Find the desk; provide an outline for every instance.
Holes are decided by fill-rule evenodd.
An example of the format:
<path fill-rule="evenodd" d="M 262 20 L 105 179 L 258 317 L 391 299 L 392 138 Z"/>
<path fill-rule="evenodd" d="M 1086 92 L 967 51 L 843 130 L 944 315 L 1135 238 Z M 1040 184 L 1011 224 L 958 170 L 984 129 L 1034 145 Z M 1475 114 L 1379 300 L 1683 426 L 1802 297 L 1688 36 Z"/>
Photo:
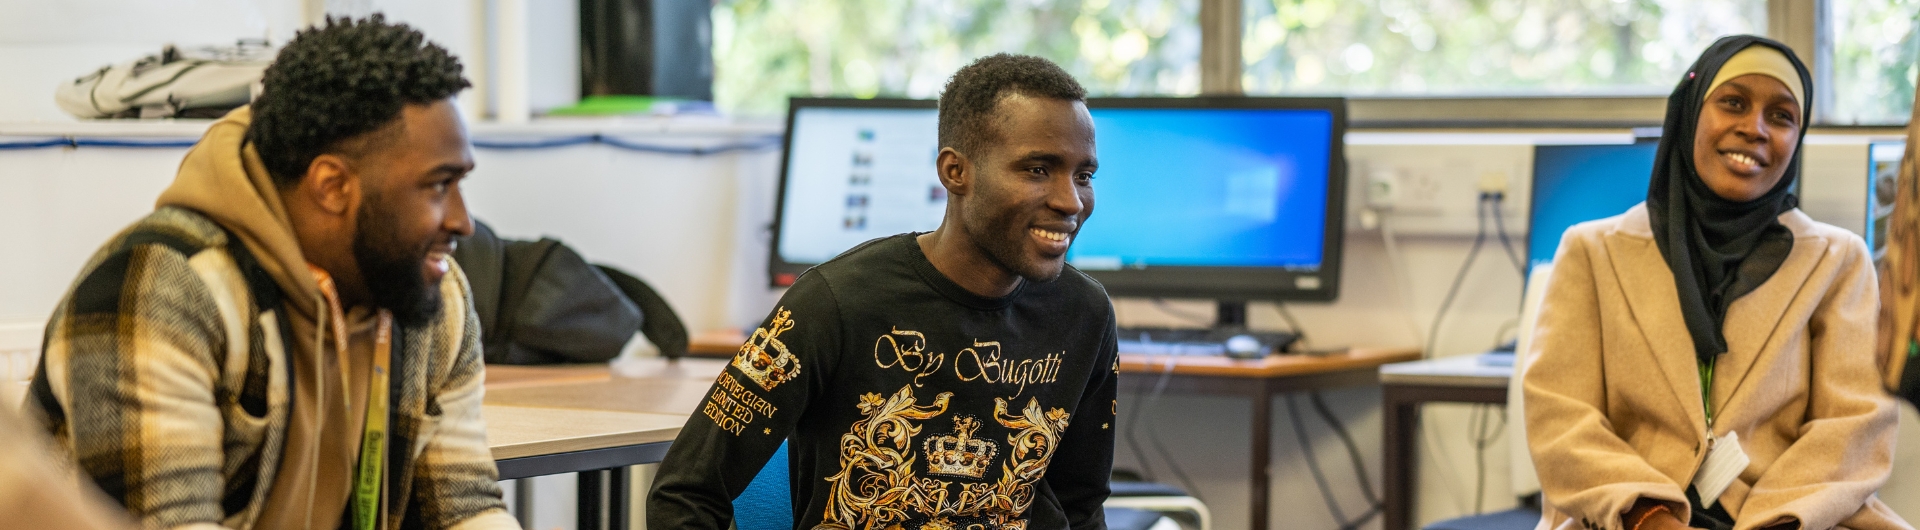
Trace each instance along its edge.
<path fill-rule="evenodd" d="M 575 472 L 580 473 L 578 503 L 580 529 L 599 529 L 606 523 L 623 524 L 629 517 L 629 466 L 659 462 L 726 362 L 701 359 L 639 359 L 625 365 L 617 372 L 605 365 L 576 366 L 488 366 L 484 412 L 488 425 L 488 439 L 502 480 Z"/>
<path fill-rule="evenodd" d="M 1239 396 L 1251 400 L 1251 504 L 1250 529 L 1261 530 L 1268 528 L 1269 518 L 1272 400 L 1277 394 L 1375 384 L 1379 377 L 1379 367 L 1385 364 L 1419 359 L 1420 355 L 1416 349 L 1371 349 L 1357 348 L 1343 353 L 1324 355 L 1283 355 L 1254 360 L 1239 360 L 1218 356 L 1179 356 L 1131 354 L 1123 352 L 1120 356 L 1120 392 L 1125 395 L 1156 385 L 1161 374 L 1167 374 L 1167 390 L 1188 393 Z"/>
<path fill-rule="evenodd" d="M 1380 369 L 1379 379 L 1382 387 L 1384 422 L 1383 428 L 1384 476 L 1384 530 L 1406 530 L 1412 528 L 1412 511 L 1415 499 L 1414 461 L 1420 429 L 1420 405 L 1431 402 L 1506 404 L 1512 367 L 1480 364 L 1478 354 L 1384 365 Z"/>

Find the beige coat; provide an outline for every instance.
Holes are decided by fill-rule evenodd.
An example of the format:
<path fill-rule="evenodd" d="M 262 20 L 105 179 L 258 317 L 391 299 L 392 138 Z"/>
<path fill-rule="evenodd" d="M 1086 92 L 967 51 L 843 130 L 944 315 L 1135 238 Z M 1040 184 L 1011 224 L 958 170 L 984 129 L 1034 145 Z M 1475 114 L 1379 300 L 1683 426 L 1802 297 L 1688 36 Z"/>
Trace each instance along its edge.
<path fill-rule="evenodd" d="M 1619 216 L 1576 225 L 1564 235 L 1539 321 L 1524 382 L 1527 438 L 1547 501 L 1542 527 L 1621 528 L 1620 516 L 1642 497 L 1666 501 L 1683 520 L 1689 518 L 1685 490 L 1707 453 L 1708 437 L 1696 358 L 1679 306 L 1673 277 L 1654 242 L 1647 211 L 1642 204 Z M 1779 217 L 1795 238 L 1789 257 L 1765 284 L 1731 304 L 1723 327 L 1730 350 L 1717 361 L 1711 397 L 1715 412 L 1713 437 L 1735 430 L 1752 462 L 1719 499 L 1742 530 L 1797 518 L 1805 528 L 1903 529 L 1911 528 L 1873 495 L 1889 476 L 1897 422 L 1895 404 L 1880 386 L 1874 354 L 1877 297 L 1874 272 L 1863 240 L 1848 231 L 1815 222 L 1796 209 Z"/>

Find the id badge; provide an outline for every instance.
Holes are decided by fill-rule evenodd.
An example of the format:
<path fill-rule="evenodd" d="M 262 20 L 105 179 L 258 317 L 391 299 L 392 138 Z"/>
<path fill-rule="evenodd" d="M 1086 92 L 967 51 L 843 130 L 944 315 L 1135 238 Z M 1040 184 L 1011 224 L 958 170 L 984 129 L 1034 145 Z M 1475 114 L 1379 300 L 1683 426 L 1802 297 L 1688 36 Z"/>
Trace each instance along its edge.
<path fill-rule="evenodd" d="M 1723 436 L 1712 440 L 1707 458 L 1693 479 L 1692 483 L 1706 507 L 1711 507 L 1719 502 L 1719 498 L 1731 484 L 1750 463 L 1750 458 L 1741 447 L 1738 438 L 1737 432 L 1729 432 Z"/>

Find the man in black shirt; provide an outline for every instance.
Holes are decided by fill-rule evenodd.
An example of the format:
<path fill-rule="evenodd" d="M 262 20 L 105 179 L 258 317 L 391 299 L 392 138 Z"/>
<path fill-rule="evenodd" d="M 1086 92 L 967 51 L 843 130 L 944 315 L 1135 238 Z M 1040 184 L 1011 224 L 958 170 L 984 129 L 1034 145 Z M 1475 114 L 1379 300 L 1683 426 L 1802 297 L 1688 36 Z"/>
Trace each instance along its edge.
<path fill-rule="evenodd" d="M 785 439 L 790 442 L 790 468 L 797 527 L 840 529 L 1101 529 L 1112 456 L 1117 364 L 1113 310 L 1102 286 L 1063 261 L 1068 247 L 1093 210 L 1094 130 L 1081 86 L 1055 64 L 1035 57 L 996 55 L 979 60 L 954 74 L 940 100 L 938 177 L 950 195 L 942 225 L 932 233 L 898 235 L 867 242 L 801 275 L 723 373 L 671 447 L 656 478 L 647 509 L 648 527 L 659 529 L 725 529 L 732 518 L 732 503 Z"/>

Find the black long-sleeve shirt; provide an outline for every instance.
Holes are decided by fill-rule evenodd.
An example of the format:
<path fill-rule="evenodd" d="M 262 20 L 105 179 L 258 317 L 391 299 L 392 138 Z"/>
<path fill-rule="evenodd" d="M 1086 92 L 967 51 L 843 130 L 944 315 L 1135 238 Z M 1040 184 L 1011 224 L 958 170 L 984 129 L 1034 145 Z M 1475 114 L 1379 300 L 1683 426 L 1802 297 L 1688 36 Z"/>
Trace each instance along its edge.
<path fill-rule="evenodd" d="M 650 529 L 725 529 L 732 518 L 732 504 L 784 439 L 789 441 L 791 483 L 797 528 L 876 528 L 1101 529 L 1112 459 L 1117 363 L 1113 310 L 1100 284 L 1071 267 L 1050 283 L 1026 281 L 1005 298 L 985 298 L 972 294 L 934 269 L 911 233 L 870 241 L 802 275 L 735 357 L 674 442 L 659 470 L 646 508 Z"/>

